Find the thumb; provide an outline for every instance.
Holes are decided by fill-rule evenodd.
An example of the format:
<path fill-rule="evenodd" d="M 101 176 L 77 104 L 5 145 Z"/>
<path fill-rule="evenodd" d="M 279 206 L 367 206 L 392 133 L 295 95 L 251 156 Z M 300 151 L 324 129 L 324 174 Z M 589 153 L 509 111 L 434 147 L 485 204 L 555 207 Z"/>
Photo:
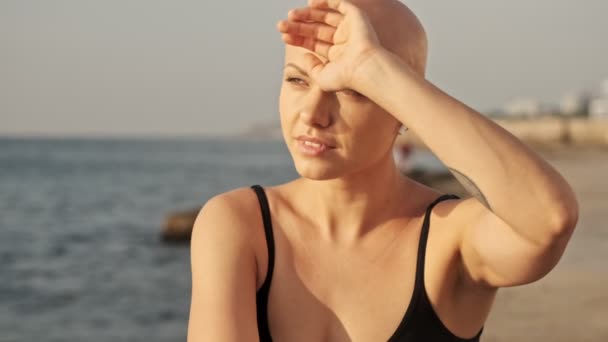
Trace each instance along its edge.
<path fill-rule="evenodd" d="M 343 86 L 342 81 L 336 76 L 341 74 L 338 65 L 335 63 L 325 62 L 318 57 L 311 53 L 307 53 L 303 58 L 303 66 L 313 80 L 320 86 L 323 91 L 329 92 L 342 90 Z"/>
<path fill-rule="evenodd" d="M 303 58 L 303 66 L 310 76 L 312 78 L 318 83 L 319 82 L 320 74 L 323 69 L 325 65 L 323 61 L 313 54 L 311 53 L 306 53 Z"/>

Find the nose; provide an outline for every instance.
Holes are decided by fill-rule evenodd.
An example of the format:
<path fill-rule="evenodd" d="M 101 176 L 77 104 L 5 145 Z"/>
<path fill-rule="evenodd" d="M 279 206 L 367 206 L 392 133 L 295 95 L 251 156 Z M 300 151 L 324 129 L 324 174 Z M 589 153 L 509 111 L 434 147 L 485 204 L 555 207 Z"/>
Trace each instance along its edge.
<path fill-rule="evenodd" d="M 331 98 L 330 100 L 331 93 L 330 93 L 318 89 L 309 91 L 303 102 L 303 105 L 299 113 L 299 117 L 308 125 L 319 128 L 326 128 L 330 126 L 332 122 L 331 109 Z"/>

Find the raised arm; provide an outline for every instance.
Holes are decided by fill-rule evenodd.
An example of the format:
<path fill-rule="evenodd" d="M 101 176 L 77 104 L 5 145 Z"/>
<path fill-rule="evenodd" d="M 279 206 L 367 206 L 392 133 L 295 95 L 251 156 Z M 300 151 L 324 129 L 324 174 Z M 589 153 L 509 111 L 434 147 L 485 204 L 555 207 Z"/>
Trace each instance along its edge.
<path fill-rule="evenodd" d="M 188 330 L 188 342 L 220 341 L 225 342 L 252 342 L 259 341 L 257 328 L 256 313 L 256 259 L 252 244 L 251 228 L 242 217 L 243 209 L 237 193 L 233 192 L 217 196 L 208 201 L 201 210 L 195 222 L 191 242 L 192 293 Z"/>
<path fill-rule="evenodd" d="M 578 220 L 578 204 L 571 187 L 555 169 L 511 134 L 481 114 L 440 90 L 423 77 L 423 62 L 413 63 L 407 59 L 425 48 L 424 40 L 419 38 L 423 31 L 414 15 L 397 1 L 329 0 L 309 0 L 309 8 L 289 12 L 288 21 L 281 21 L 278 26 L 286 43 L 311 50 L 317 55 L 309 54 L 307 68 L 317 84 L 324 90 L 352 89 L 367 97 L 417 134 L 430 149 L 452 172 L 474 197 L 461 203 L 459 211 L 465 219 L 459 244 L 465 271 L 472 282 L 493 287 L 508 286 L 526 283 L 540 278 L 552 269 L 561 256 Z M 393 44 L 390 51 L 383 43 Z M 358 6 L 369 7 L 366 13 Z M 418 42 L 408 48 L 408 42 Z"/>
<path fill-rule="evenodd" d="M 467 216 L 461 243 L 461 250 L 466 269 L 473 280 L 492 286 L 508 286 L 531 282 L 543 276 L 557 263 L 576 224 L 578 216 L 577 200 L 570 186 L 555 169 L 511 134 L 487 118 L 442 91 L 415 73 L 402 61 L 391 53 L 385 52 L 376 55 L 370 62 L 366 80 L 361 83 L 364 93 L 416 133 L 474 197 L 466 201 L 461 206 Z"/>

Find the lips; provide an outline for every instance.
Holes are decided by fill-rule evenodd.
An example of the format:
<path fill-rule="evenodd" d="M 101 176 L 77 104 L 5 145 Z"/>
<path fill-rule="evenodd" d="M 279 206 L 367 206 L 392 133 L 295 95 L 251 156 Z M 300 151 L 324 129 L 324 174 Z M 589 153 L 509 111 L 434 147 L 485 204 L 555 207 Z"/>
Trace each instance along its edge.
<path fill-rule="evenodd" d="M 325 139 L 315 137 L 307 136 L 300 136 L 296 139 L 308 146 L 317 147 L 321 145 L 323 145 L 327 148 L 335 148 L 335 145 L 329 141 Z"/>
<path fill-rule="evenodd" d="M 297 138 L 298 144 L 297 144 L 299 149 L 304 155 L 313 156 L 319 156 L 328 150 L 335 148 L 336 146 L 326 140 L 314 137 L 306 136 L 301 136 Z"/>

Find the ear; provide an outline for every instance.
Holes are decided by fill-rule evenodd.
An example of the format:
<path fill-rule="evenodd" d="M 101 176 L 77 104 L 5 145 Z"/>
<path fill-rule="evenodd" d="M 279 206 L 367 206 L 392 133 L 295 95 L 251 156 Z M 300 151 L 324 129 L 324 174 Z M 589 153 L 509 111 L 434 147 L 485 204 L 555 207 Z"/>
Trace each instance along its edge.
<path fill-rule="evenodd" d="M 397 122 L 395 127 L 394 130 L 394 134 L 397 135 L 401 135 L 405 133 L 408 129 L 403 125 L 399 122 Z"/>

